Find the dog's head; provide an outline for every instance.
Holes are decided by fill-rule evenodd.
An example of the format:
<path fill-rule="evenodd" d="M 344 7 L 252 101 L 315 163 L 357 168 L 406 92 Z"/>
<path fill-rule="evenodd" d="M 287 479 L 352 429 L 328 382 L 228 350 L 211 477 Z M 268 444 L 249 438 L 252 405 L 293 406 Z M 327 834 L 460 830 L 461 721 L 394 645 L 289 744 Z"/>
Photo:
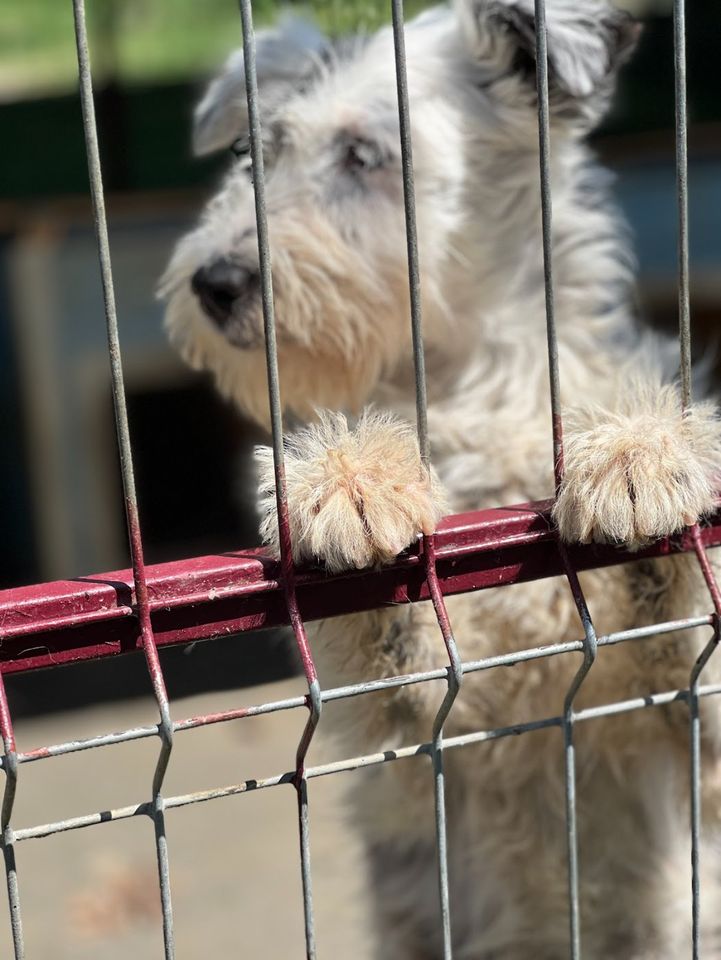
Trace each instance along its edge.
<path fill-rule="evenodd" d="M 306 23 L 288 20 L 257 37 L 257 63 L 279 363 L 284 406 L 304 418 L 319 406 L 356 409 L 407 354 L 410 334 L 405 221 L 392 34 L 388 30 L 335 47 Z M 538 181 L 533 0 L 460 0 L 454 9 L 436 8 L 407 25 L 406 36 L 424 324 L 427 343 L 441 352 L 461 339 L 458 332 L 481 303 L 494 304 L 511 282 L 527 238 L 509 227 L 519 221 L 536 242 Z M 194 149 L 200 155 L 231 146 L 237 155 L 223 185 L 202 214 L 198 227 L 180 241 L 161 284 L 169 333 L 191 366 L 213 370 L 220 389 L 259 421 L 267 421 L 261 289 L 242 53 L 235 53 L 210 86 L 195 112 Z M 602 115 L 612 92 L 617 69 L 632 49 L 637 31 L 632 21 L 600 0 L 549 0 L 547 17 L 550 94 L 554 149 L 562 159 L 564 144 L 576 142 Z"/>

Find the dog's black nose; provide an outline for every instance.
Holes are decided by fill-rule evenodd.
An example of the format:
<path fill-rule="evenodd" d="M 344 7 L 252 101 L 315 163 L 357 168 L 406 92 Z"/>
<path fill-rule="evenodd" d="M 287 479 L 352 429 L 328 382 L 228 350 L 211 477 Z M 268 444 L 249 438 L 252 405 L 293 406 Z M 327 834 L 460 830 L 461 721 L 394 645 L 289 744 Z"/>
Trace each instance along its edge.
<path fill-rule="evenodd" d="M 235 303 L 245 295 L 253 284 L 257 282 L 257 270 L 247 268 L 235 260 L 221 258 L 199 268 L 191 277 L 191 288 L 198 298 L 205 313 L 221 327 L 225 326 L 227 322 L 233 314 Z"/>

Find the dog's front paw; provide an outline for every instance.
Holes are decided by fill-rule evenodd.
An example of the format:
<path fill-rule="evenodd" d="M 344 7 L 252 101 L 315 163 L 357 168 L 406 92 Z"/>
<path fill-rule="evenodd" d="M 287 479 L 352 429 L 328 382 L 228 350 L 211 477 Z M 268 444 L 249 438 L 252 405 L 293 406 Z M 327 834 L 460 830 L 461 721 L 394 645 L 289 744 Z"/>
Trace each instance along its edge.
<path fill-rule="evenodd" d="M 638 547 L 652 540 L 677 532 L 715 508 L 721 464 L 721 431 L 714 406 L 707 404 L 695 405 L 684 416 L 674 388 L 657 388 L 656 396 L 646 392 L 629 413 L 603 414 L 599 411 L 584 411 L 570 418 L 572 426 L 565 443 L 565 474 L 553 513 L 560 535 L 567 541 L 599 541 L 624 543 Z"/>
<path fill-rule="evenodd" d="M 410 426 L 387 415 L 367 411 L 352 430 L 342 414 L 324 414 L 318 424 L 305 428 L 286 439 L 286 474 L 289 512 L 294 561 L 323 560 L 330 571 L 362 567 L 389 561 L 415 540 L 419 533 L 431 533 L 445 510 L 445 497 L 438 481 L 422 467 L 415 433 Z M 270 448 L 259 448 L 256 455 L 260 466 L 261 530 L 264 539 L 277 554 L 279 550 L 272 457 Z"/>

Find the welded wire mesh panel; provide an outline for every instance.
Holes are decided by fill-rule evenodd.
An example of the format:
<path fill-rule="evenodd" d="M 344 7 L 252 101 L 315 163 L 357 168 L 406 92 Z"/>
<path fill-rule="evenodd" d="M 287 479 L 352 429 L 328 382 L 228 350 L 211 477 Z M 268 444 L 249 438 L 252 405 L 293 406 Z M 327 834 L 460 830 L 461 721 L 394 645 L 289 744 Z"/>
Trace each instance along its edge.
<path fill-rule="evenodd" d="M 145 568 L 126 408 L 83 0 L 73 0 L 84 130 L 102 280 L 118 444 L 132 569 L 112 575 L 112 584 L 45 584 L 0 594 L 0 721 L 5 779 L 1 826 L 15 959 L 25 958 L 20 880 L 14 855 L 17 843 L 120 820 L 148 817 L 152 826 L 166 960 L 175 957 L 170 860 L 164 820 L 168 811 L 225 797 L 287 785 L 296 793 L 306 956 L 316 957 L 308 782 L 315 778 L 420 756 L 429 757 L 428 790 L 434 793 L 439 909 L 444 959 L 453 957 L 453 903 L 449 893 L 444 757 L 447 751 L 557 727 L 564 741 L 570 957 L 581 958 L 575 731 L 578 724 L 684 701 L 689 707 L 693 917 L 693 956 L 699 957 L 700 903 L 699 843 L 701 807 L 700 698 L 721 694 L 721 685 L 703 684 L 703 670 L 718 645 L 721 598 L 705 549 L 721 543 L 721 518 L 633 554 L 614 547 L 563 545 L 552 528 L 548 504 L 450 517 L 416 548 L 385 569 L 332 576 L 294 568 L 285 477 L 281 389 L 276 341 L 271 254 L 267 216 L 253 18 L 250 0 L 240 1 L 277 505 L 280 559 L 274 566 L 260 551 Z M 78 660 L 112 656 L 135 649 L 143 652 L 159 715 L 158 723 L 18 752 L 3 679 L 4 674 Z M 305 695 L 179 720 L 172 717 L 157 648 L 278 623 L 290 623 L 307 685 Z M 395 603 L 431 600 L 438 623 L 438 643 L 445 645 L 446 667 L 326 689 L 320 687 L 303 620 Z M 24 764 L 157 736 L 160 746 L 148 793 L 130 805 L 19 828 L 13 824 L 14 803 Z M 459 654 L 444 599 L 446 595 L 558 575 L 565 575 L 579 615 L 579 639 L 464 661 Z M 163 787 L 177 733 L 292 709 L 308 712 L 291 770 L 181 795 L 166 795 Z M 667 621 L 597 637 L 578 576 L 580 570 L 683 551 L 695 552 L 709 590 L 709 614 L 690 619 Z M 309 766 L 308 751 L 322 716 L 323 704 L 445 679 L 446 691 L 425 741 Z M 582 660 L 556 715 L 446 737 L 444 730 L 465 676 L 549 658 L 581 654 Z M 684 687 L 577 710 L 577 693 L 594 665 L 598 648 L 711 628 L 711 637 Z M 430 470 L 421 302 L 422 265 L 417 237 L 412 147 L 402 0 L 391 0 L 402 164 L 418 438 L 423 469 Z M 544 1 L 535 0 L 539 149 L 544 274 L 551 403 L 549 435 L 558 493 L 564 475 L 561 382 L 553 296 L 551 162 L 547 36 Z M 684 4 L 674 4 L 679 222 L 679 305 L 683 407 L 691 403 L 687 188 Z M 130 603 L 117 591 L 117 584 L 127 584 Z"/>

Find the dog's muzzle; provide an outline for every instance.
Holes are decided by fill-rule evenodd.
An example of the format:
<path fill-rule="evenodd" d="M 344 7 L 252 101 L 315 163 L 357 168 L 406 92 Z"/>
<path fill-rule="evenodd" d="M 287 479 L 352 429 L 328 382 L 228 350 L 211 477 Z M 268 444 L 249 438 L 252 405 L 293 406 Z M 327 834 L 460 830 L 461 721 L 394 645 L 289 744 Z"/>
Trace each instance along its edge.
<path fill-rule="evenodd" d="M 221 258 L 200 267 L 191 277 L 191 287 L 207 317 L 235 344 L 242 347 L 255 346 L 258 341 L 259 334 L 252 319 L 255 311 L 248 309 L 256 302 L 260 289 L 260 280 L 257 268 L 244 265 L 237 260 Z"/>

